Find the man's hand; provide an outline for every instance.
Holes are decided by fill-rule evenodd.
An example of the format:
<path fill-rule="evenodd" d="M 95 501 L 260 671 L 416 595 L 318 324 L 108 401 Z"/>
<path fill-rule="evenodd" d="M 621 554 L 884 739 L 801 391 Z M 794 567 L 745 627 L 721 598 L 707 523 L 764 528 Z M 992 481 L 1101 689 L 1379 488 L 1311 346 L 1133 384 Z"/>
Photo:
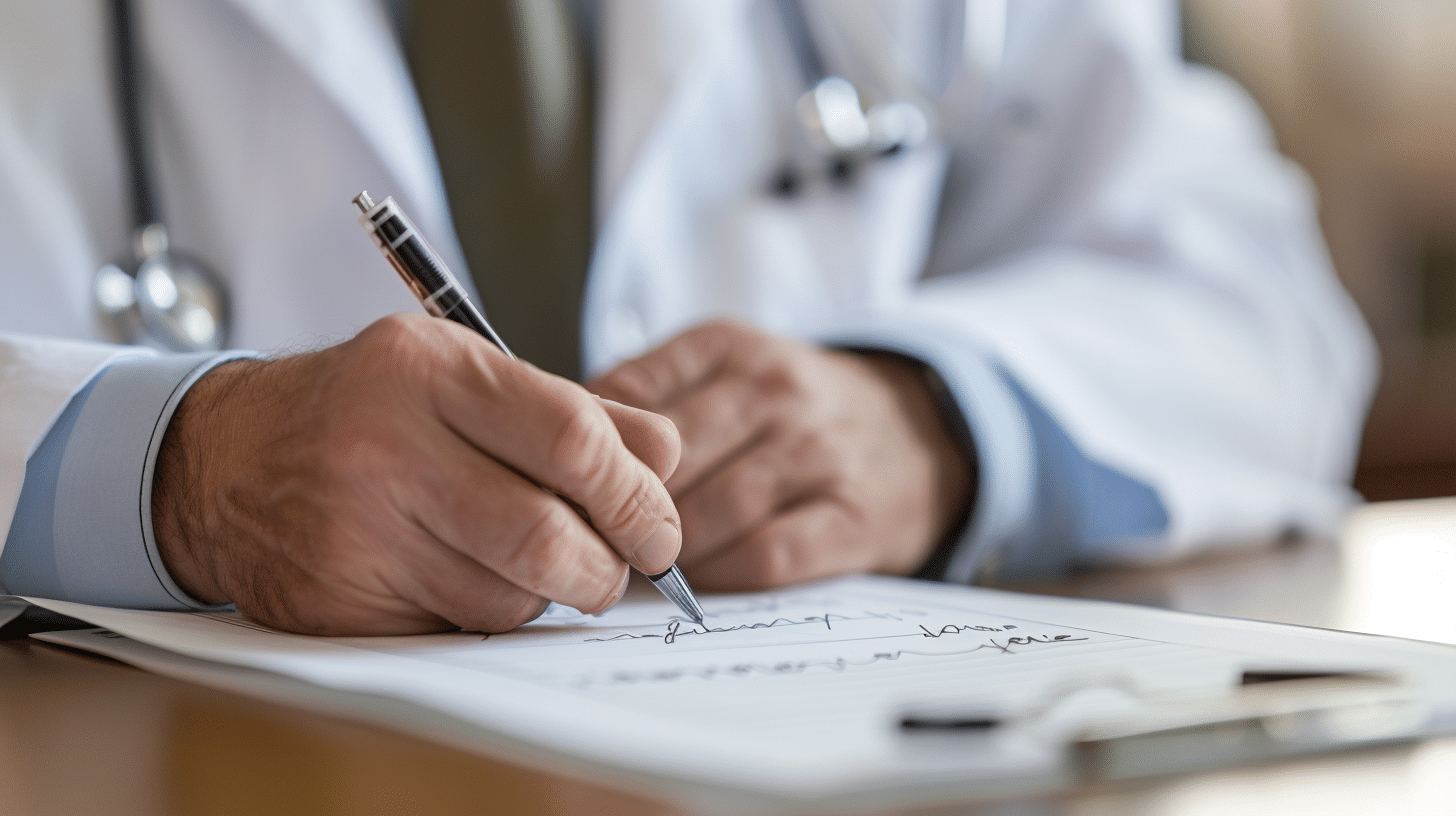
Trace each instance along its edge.
<path fill-rule="evenodd" d="M 701 588 L 743 589 L 779 586 L 855 571 L 914 572 L 961 515 L 970 491 L 969 464 L 942 422 L 930 392 L 914 363 L 893 356 L 833 351 L 772 337 L 736 323 L 714 323 L 690 330 L 650 353 L 625 363 L 588 386 L 602 396 L 666 416 L 676 424 L 683 444 L 681 463 L 667 483 L 682 516 L 684 543 L 678 563 Z"/>
<path fill-rule="evenodd" d="M 613 605 L 625 589 L 630 564 L 652 574 L 670 567 L 682 541 L 678 516 L 662 481 L 676 465 L 679 441 L 670 423 L 658 416 L 597 399 L 579 386 L 508 358 L 488 342 L 451 322 L 422 316 L 392 316 L 334 348 L 273 361 L 239 361 L 219 367 L 191 388 L 171 422 L 159 457 L 152 499 L 154 530 L 166 567 L 184 590 L 205 603 L 234 602 L 246 615 L 272 626 L 306 633 L 399 634 L 454 628 L 502 632 L 534 619 L 553 600 L 592 613 Z"/>

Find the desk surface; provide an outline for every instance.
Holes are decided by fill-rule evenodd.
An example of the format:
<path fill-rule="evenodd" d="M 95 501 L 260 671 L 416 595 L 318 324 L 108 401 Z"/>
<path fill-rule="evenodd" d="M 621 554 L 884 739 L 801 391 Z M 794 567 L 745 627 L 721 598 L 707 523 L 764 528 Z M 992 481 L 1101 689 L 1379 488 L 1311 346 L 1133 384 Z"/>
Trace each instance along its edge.
<path fill-rule="evenodd" d="M 528 814 L 674 814 L 684 808 L 645 794 L 634 795 L 463 753 L 373 727 L 247 699 L 139 671 L 120 664 L 31 641 L 0 642 L 0 813 L 28 816 L 59 814 L 393 814 L 513 813 Z M 1168 569 L 1107 572 L 1035 587 L 1037 591 L 1456 643 L 1456 498 L 1370 505 L 1356 512 L 1339 542 L 1299 544 L 1253 555 L 1221 557 Z M 1456 814 L 1456 738 L 1414 746 L 1193 776 L 1147 784 L 1084 791 L 1054 800 L 916 811 L 912 813 L 1161 814 Z M 731 802 L 713 809 L 735 813 Z"/>

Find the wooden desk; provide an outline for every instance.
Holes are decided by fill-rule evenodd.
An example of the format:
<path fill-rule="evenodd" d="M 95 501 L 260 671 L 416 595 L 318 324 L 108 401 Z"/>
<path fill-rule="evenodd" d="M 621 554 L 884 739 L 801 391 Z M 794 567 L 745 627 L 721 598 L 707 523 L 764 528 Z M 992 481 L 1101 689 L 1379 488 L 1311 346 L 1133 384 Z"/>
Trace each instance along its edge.
<path fill-rule="evenodd" d="M 142 672 L 120 664 L 30 641 L 0 643 L 0 814 L 26 816 L 61 814 L 425 814 L 667 814 L 684 812 L 683 807 L 645 795 L 633 795 L 462 753 L 384 730 L 247 699 Z M 1042 592 L 1167 606 L 1187 610 L 1456 642 L 1456 499 L 1370 505 L 1355 514 L 1341 542 L 1307 543 L 1249 557 L 1215 559 L 1171 569 L 1110 572 L 1037 587 Z M 1047 800 L 918 810 L 912 813 L 1064 814 L 1071 816 L 1114 814 L 1456 814 L 1456 739 L 1420 745 L 1083 792 Z M 718 813 L 742 812 L 729 801 L 714 808 Z"/>

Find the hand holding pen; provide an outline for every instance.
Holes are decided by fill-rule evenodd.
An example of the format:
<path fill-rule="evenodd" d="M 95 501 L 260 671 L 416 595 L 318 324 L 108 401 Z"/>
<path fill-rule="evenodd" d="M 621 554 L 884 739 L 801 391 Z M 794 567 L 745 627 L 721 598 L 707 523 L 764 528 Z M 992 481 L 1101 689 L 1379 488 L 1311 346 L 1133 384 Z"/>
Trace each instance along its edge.
<path fill-rule="evenodd" d="M 376 204 L 365 191 L 353 199 L 361 212 L 359 221 L 406 285 L 431 315 L 454 321 L 484 337 L 514 361 L 515 357 L 476 307 L 437 254 L 391 197 Z M 644 550 L 654 553 L 663 549 L 665 529 L 660 528 L 647 540 L 622 555 L 647 574 L 652 583 L 683 612 L 698 623 L 703 623 L 703 614 L 690 588 L 674 563 L 660 570 L 651 565 L 657 560 L 649 557 L 645 563 L 638 555 Z M 611 541 L 610 530 L 617 525 L 614 519 L 593 516 L 589 508 L 573 503 L 582 517 Z M 632 410 L 605 400 L 608 411 Z M 536 480 L 558 495 L 567 498 L 550 483 Z M 681 536 L 678 523 L 674 542 L 680 546 Z M 571 446 L 561 445 L 561 451 L 571 450 Z"/>
<path fill-rule="evenodd" d="M 677 464 L 680 443 L 672 423 L 658 415 L 604 402 L 576 384 L 511 359 L 476 333 L 448 320 L 415 314 L 382 317 L 345 342 L 320 350 L 278 358 L 234 360 L 209 371 L 185 392 L 161 437 L 143 524 L 149 524 L 175 598 L 213 604 L 233 603 L 251 619 L 282 630 L 323 635 L 397 635 L 447 630 L 507 631 L 537 617 L 552 600 L 592 613 L 610 607 L 625 591 L 631 566 L 656 574 L 670 568 L 681 546 L 680 519 L 663 482 Z"/>
<path fill-rule="evenodd" d="M 166 571 L 188 595 L 207 604 L 234 602 L 247 617 L 277 628 L 315 635 L 394 635 L 446 630 L 507 631 L 537 617 L 552 600 L 592 613 L 611 607 L 626 588 L 630 565 L 656 573 L 669 568 L 680 548 L 679 517 L 662 481 L 676 465 L 679 443 L 671 422 L 654 414 L 606 404 L 574 383 L 513 360 L 454 322 L 412 313 L 381 318 L 342 344 L 278 359 L 232 361 L 209 372 L 186 393 L 164 435 L 151 492 L 151 519 Z M 581 507 L 590 524 L 567 503 Z"/>

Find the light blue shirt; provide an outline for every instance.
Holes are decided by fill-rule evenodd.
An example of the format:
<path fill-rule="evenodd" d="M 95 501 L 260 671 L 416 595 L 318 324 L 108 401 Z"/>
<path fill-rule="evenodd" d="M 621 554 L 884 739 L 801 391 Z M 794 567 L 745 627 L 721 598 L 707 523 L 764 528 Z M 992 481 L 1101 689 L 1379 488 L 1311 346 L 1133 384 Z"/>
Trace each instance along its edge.
<path fill-rule="evenodd" d="M 29 461 L 20 501 L 0 561 L 0 591 L 104 605 L 159 609 L 207 608 L 177 587 L 160 559 L 150 523 L 151 479 L 164 430 L 186 390 L 211 368 L 247 353 L 235 352 L 122 360 L 102 371 L 73 399 Z M 1073 570 L 1110 541 L 1161 534 L 1169 522 L 1165 507 L 1154 488 L 1088 457 L 1043 407 L 997 360 L 956 333 L 898 321 L 869 322 L 821 339 L 829 345 L 890 352 L 916 359 L 930 367 L 944 383 L 952 424 L 957 410 L 979 475 L 969 519 L 953 543 L 943 578 L 961 583 L 988 572 L 1002 578 L 1024 578 Z"/>
<path fill-rule="evenodd" d="M 157 609 L 207 608 L 178 588 L 161 562 L 151 527 L 151 482 L 162 438 L 175 409 L 189 387 L 215 366 L 250 353 L 229 352 L 123 359 L 99 372 L 71 401 L 27 463 L 25 482 L 0 561 L 0 589 L 7 593 L 62 599 L 92 604 Z"/>

